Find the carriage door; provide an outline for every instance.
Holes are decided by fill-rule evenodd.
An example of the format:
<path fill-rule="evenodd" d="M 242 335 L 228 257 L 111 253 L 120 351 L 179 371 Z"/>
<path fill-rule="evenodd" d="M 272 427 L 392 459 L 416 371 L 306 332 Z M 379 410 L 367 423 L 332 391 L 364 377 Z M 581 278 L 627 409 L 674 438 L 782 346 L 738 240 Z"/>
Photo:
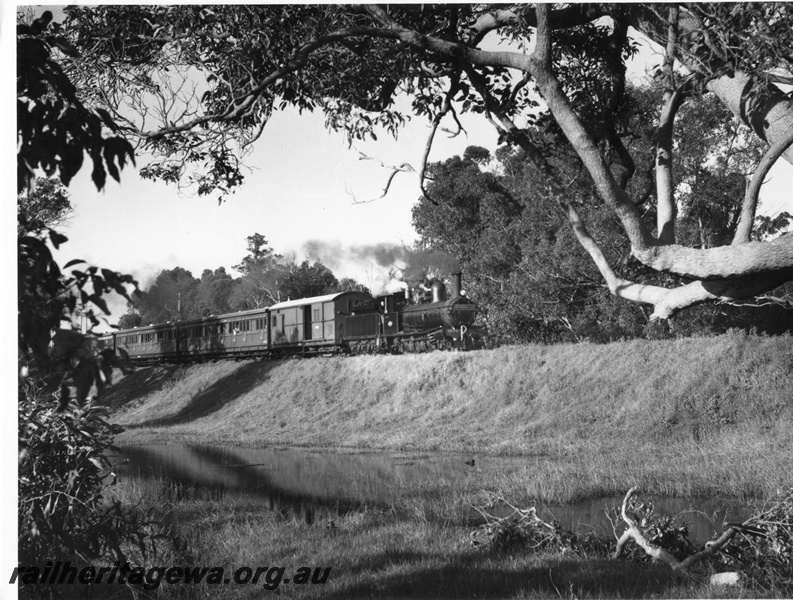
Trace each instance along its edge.
<path fill-rule="evenodd" d="M 312 322 L 311 305 L 308 305 L 303 307 L 302 306 L 303 312 L 304 339 L 305 340 L 312 340 Z"/>

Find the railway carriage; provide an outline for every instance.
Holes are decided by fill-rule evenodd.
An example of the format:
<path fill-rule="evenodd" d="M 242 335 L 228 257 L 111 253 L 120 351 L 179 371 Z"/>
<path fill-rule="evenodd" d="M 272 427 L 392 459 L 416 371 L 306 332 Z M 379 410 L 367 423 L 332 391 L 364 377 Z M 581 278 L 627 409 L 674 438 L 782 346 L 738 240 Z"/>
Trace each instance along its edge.
<path fill-rule="evenodd" d="M 268 349 L 267 310 L 263 308 L 241 312 L 186 321 L 180 321 L 175 324 L 179 340 L 179 359 L 190 360 L 194 358 L 211 358 L 252 354 L 266 354 Z"/>
<path fill-rule="evenodd" d="M 461 290 L 461 275 L 456 273 L 452 275 L 451 297 L 447 299 L 444 285 L 440 281 L 432 285 L 432 302 L 414 304 L 409 293 L 401 292 L 374 297 L 366 292 L 350 291 L 277 303 L 271 307 L 118 331 L 100 338 L 101 347 L 124 351 L 134 362 L 142 363 L 191 361 L 229 357 L 258 356 L 271 357 L 334 353 L 421 352 L 434 349 L 471 348 L 479 346 L 487 334 L 486 329 L 474 325 L 478 307 Z"/>
<path fill-rule="evenodd" d="M 345 320 L 358 305 L 372 299 L 370 295 L 363 292 L 349 291 L 316 297 L 282 302 L 269 307 L 270 325 L 270 348 L 277 353 L 293 350 L 303 353 L 324 350 L 330 347 L 342 349 L 346 335 Z"/>
<path fill-rule="evenodd" d="M 131 359 L 140 362 L 147 362 L 151 360 L 161 360 L 165 361 L 178 360 L 179 356 L 174 325 L 170 323 L 154 325 L 140 327 L 130 330 L 121 331 L 113 335 L 114 340 L 113 345 L 114 349 L 123 349 Z"/>

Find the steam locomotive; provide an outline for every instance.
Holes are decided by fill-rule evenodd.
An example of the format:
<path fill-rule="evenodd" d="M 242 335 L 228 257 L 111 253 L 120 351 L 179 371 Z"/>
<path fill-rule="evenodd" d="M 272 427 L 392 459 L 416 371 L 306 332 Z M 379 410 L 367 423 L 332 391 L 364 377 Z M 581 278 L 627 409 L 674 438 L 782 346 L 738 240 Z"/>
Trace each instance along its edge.
<path fill-rule="evenodd" d="M 366 292 L 350 291 L 281 302 L 265 308 L 117 331 L 99 338 L 100 347 L 125 354 L 136 363 L 184 362 L 231 357 L 279 357 L 342 353 L 349 354 L 423 352 L 439 349 L 471 349 L 483 346 L 487 333 L 484 327 L 474 325 L 478 306 L 467 297 L 461 286 L 461 273 L 452 273 L 452 288 L 448 299 L 445 286 L 440 280 L 432 284 L 430 302 L 418 303 L 409 289 L 396 293 L 374 296 Z"/>

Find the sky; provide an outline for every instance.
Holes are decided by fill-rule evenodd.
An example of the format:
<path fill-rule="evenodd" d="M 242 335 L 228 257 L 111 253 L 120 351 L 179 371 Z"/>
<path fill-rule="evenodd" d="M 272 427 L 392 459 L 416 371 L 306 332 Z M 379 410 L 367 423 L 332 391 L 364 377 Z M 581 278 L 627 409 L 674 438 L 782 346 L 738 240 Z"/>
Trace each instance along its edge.
<path fill-rule="evenodd" d="M 319 260 L 331 268 L 337 277 L 352 277 L 373 289 L 385 284 L 387 268 L 373 261 L 345 259 L 347 249 L 376 244 L 409 245 L 417 238 L 411 224 L 411 209 L 421 194 L 416 173 L 400 173 L 395 179 L 387 196 L 378 200 L 390 172 L 377 161 L 390 165 L 409 163 L 418 169 L 429 129 L 426 120 L 414 117 L 396 140 L 383 132 L 376 142 L 360 143 L 350 149 L 343 135 L 326 131 L 322 113 L 275 112 L 246 162 L 251 168 L 244 185 L 219 206 L 216 196 L 188 196 L 163 183 L 141 180 L 133 166 L 123 170 L 120 185 L 109 178 L 105 189 L 98 193 L 90 179 L 90 170 L 84 167 L 69 187 L 74 213 L 63 232 L 70 239 L 57 254 L 60 265 L 76 258 L 134 276 L 146 290 L 161 270 L 182 266 L 199 278 L 203 270 L 223 267 L 235 276 L 239 275 L 231 269 L 246 255 L 246 238 L 255 233 L 263 234 L 277 253 L 303 260 Z M 497 137 L 494 128 L 480 116 L 462 117 L 467 133 L 451 138 L 439 131 L 429 160 L 438 161 L 457 155 L 472 143 L 495 150 Z M 782 193 L 793 179 L 793 167 L 785 163 L 776 169 L 763 193 L 766 210 L 772 213 L 784 209 Z M 629 68 L 629 77 L 639 79 L 660 56 L 647 46 Z M 112 323 L 126 310 L 124 298 L 111 301 Z M 362 160 L 359 150 L 378 160 Z M 139 159 L 138 168 L 147 161 Z"/>
<path fill-rule="evenodd" d="M 63 252 L 134 274 L 144 286 L 164 268 L 184 267 L 198 277 L 204 269 L 224 266 L 228 271 L 246 255 L 246 238 L 255 233 L 263 234 L 277 253 L 302 259 L 319 260 L 333 269 L 337 277 L 352 276 L 372 288 L 385 271 L 374 262 L 355 263 L 338 256 L 344 248 L 380 244 L 409 245 L 417 238 L 411 224 L 411 208 L 420 195 L 416 173 L 397 174 L 386 197 L 379 199 L 391 171 L 382 165 L 409 163 L 418 169 L 429 130 L 425 122 L 414 119 L 396 140 L 380 134 L 376 143 L 358 143 L 350 149 L 343 134 L 325 131 L 322 113 L 276 112 L 246 162 L 251 168 L 243 186 L 220 205 L 216 195 L 200 197 L 181 194 L 172 186 L 140 179 L 132 169 L 122 171 L 121 184 L 110 181 L 103 192 L 96 191 L 85 169 L 69 187 L 76 212 L 64 232 L 70 239 Z M 467 134 L 452 140 L 438 135 L 430 160 L 441 160 L 462 152 L 471 143 L 495 148 L 496 134 L 492 128 L 473 121 Z M 377 159 L 364 161 L 358 150 Z"/>

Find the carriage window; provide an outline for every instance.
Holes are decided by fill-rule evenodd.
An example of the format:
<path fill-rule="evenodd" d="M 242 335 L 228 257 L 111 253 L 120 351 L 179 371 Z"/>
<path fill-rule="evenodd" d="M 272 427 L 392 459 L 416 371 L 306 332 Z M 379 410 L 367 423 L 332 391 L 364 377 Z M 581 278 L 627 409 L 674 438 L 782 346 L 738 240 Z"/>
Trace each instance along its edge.
<path fill-rule="evenodd" d="M 314 309 L 313 314 L 313 320 L 316 321 L 320 321 L 321 319 L 320 315 L 321 311 L 321 309 Z"/>

